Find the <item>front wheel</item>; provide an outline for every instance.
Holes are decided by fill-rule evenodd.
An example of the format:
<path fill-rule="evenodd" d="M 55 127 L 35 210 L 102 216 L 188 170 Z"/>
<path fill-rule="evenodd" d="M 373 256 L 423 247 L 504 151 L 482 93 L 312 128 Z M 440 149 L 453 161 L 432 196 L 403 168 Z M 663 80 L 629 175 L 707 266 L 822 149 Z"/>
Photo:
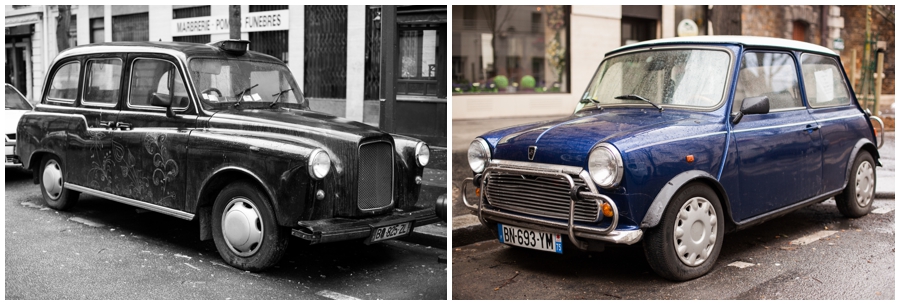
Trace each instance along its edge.
<path fill-rule="evenodd" d="M 876 178 L 873 158 L 867 151 L 861 150 L 858 154 L 854 162 L 847 185 L 843 192 L 835 197 L 836 204 L 838 209 L 841 214 L 847 217 L 856 218 L 867 215 L 872 208 L 872 204 L 874 200 L 876 182 Z"/>
<path fill-rule="evenodd" d="M 277 263 L 286 251 L 289 235 L 288 229 L 278 226 L 273 210 L 265 195 L 254 185 L 245 181 L 239 181 L 231 184 L 223 189 L 217 197 L 213 206 L 212 217 L 213 238 L 217 249 L 224 260 L 229 264 L 240 269 L 254 272 L 263 270 Z"/>
<path fill-rule="evenodd" d="M 724 215 L 718 198 L 715 192 L 703 183 L 694 182 L 684 186 L 670 201 L 664 213 L 661 222 L 655 227 L 647 230 L 643 244 L 644 250 L 650 266 L 656 273 L 665 278 L 676 281 L 683 281 L 699 277 L 707 273 L 713 266 L 721 250 L 724 231 L 724 223 L 721 219 Z"/>

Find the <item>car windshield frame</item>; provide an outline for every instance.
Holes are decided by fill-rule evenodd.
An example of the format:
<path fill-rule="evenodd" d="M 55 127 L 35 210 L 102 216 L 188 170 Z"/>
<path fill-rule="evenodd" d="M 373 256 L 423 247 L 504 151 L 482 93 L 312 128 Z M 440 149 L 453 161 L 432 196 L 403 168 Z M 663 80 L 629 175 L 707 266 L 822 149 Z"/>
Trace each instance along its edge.
<path fill-rule="evenodd" d="M 6 84 L 5 88 L 6 92 L 5 110 L 33 110 L 33 105 L 24 98 L 24 97 L 16 88 L 9 84 Z M 11 108 L 8 103 L 13 102 L 15 107 Z M 16 96 L 12 99 L 10 99 L 10 95 Z"/>
<path fill-rule="evenodd" d="M 197 97 L 204 109 L 214 110 L 237 109 L 269 109 L 275 106 L 305 110 L 310 110 L 308 103 L 300 88 L 297 84 L 289 68 L 282 63 L 238 58 L 212 57 L 201 56 L 188 58 L 186 66 L 191 85 L 196 92 Z M 203 91 L 215 86 L 202 84 L 203 74 L 211 75 L 212 70 L 219 70 L 219 75 L 225 72 L 222 68 L 229 67 L 252 67 L 256 68 L 270 66 L 273 69 L 253 69 L 246 72 L 240 69 L 234 73 L 243 75 L 253 71 L 278 72 L 278 77 L 282 79 L 275 90 L 271 90 L 271 82 L 265 82 L 249 80 L 249 76 L 241 77 L 245 80 L 231 80 L 231 76 L 224 76 L 229 86 L 228 88 L 216 88 L 224 95 L 220 97 L 213 91 L 205 94 L 210 95 L 216 95 L 215 101 L 205 97 Z M 214 66 L 204 71 L 201 66 L 205 64 Z M 216 67 L 215 61 L 219 61 L 222 64 Z"/>
<path fill-rule="evenodd" d="M 650 46 L 618 53 L 607 57 L 601 62 L 575 108 L 575 113 L 602 108 L 622 107 L 627 108 L 631 107 L 638 108 L 654 108 L 654 105 L 636 98 L 628 98 L 641 93 L 624 90 L 620 90 L 619 94 L 609 94 L 598 100 L 598 94 L 604 84 L 600 84 L 603 80 L 603 74 L 608 72 L 608 65 L 612 62 L 622 62 L 627 56 L 642 56 L 647 59 L 647 53 L 687 51 L 722 52 L 727 56 L 727 61 L 722 61 L 723 69 L 714 69 L 721 81 L 711 88 L 719 88 L 714 102 L 707 105 L 673 104 L 658 98 L 661 94 L 643 97 L 666 109 L 671 108 L 704 111 L 713 111 L 722 107 L 726 102 L 729 95 L 733 76 L 736 55 L 734 50 L 725 46 L 701 45 L 674 45 L 672 46 Z M 660 68 L 655 68 L 646 71 L 659 71 L 664 73 L 665 80 L 675 81 L 668 78 L 672 75 L 672 66 L 664 66 Z M 633 77 L 640 77 L 639 81 L 633 83 L 638 86 L 647 80 L 643 78 L 646 74 Z M 691 58 L 682 63 L 682 71 L 688 71 L 684 67 Z M 695 60 L 695 63 L 704 64 L 706 60 Z M 689 83 L 683 83 L 679 81 L 676 86 Z M 683 76 L 687 76 L 688 72 L 683 72 Z M 616 88 L 621 86 L 621 81 Z M 645 64 L 649 66 L 653 64 Z"/>

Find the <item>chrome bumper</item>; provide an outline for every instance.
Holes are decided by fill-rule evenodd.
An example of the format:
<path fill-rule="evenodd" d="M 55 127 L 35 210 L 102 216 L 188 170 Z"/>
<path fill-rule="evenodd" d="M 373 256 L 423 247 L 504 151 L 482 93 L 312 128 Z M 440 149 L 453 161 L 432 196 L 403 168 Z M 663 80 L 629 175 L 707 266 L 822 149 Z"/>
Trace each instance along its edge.
<path fill-rule="evenodd" d="M 15 154 L 15 149 L 16 141 L 7 141 L 5 144 L 5 166 L 21 166 L 21 160 Z"/>
<path fill-rule="evenodd" d="M 505 167 L 500 164 L 492 164 L 497 166 L 488 167 L 484 172 L 482 181 L 486 181 L 490 174 L 495 171 L 500 171 L 516 174 L 564 178 L 569 182 L 571 191 L 582 198 L 598 199 L 611 205 L 613 212 L 610 225 L 605 228 L 598 228 L 574 224 L 575 199 L 570 199 L 569 218 L 566 224 L 535 217 L 506 212 L 486 206 L 486 197 L 484 193 L 480 194 L 477 205 L 469 202 L 466 196 L 468 186 L 474 182 L 474 178 L 467 178 L 463 181 L 462 196 L 464 205 L 475 212 L 482 224 L 488 225 L 487 220 L 538 230 L 567 235 L 572 243 L 581 249 L 587 249 L 587 243 L 578 238 L 582 238 L 618 244 L 633 244 L 639 241 L 643 235 L 641 230 L 620 231 L 615 229 L 618 223 L 619 214 L 615 202 L 608 197 L 599 193 L 592 187 L 587 191 L 575 191 L 575 184 L 570 175 L 578 175 L 587 181 L 591 181 L 589 176 L 582 169 L 577 173 L 572 171 L 533 169 L 524 168 L 524 164 L 517 166 Z M 519 165 L 514 162 L 504 162 L 504 164 Z"/>

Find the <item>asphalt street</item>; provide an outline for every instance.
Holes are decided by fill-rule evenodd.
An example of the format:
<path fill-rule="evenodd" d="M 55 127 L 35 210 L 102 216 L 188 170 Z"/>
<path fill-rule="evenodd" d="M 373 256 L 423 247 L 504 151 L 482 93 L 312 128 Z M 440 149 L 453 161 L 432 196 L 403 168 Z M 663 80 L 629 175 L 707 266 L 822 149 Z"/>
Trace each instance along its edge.
<path fill-rule="evenodd" d="M 73 211 L 59 212 L 45 207 L 38 186 L 31 183 L 29 171 L 7 167 L 5 174 L 5 299 L 319 299 L 447 299 L 447 269 L 445 244 L 435 245 L 420 244 L 402 240 L 394 240 L 367 246 L 360 242 L 344 242 L 309 246 L 294 242 L 280 263 L 265 273 L 244 272 L 226 265 L 218 255 L 212 241 L 199 242 L 197 224 L 83 194 Z"/>
<path fill-rule="evenodd" d="M 884 146 L 880 150 L 882 166 L 875 169 L 878 181 L 873 213 L 858 219 L 849 219 L 839 215 L 833 199 L 800 210 L 751 228 L 725 235 L 723 249 L 718 260 L 710 273 L 698 279 L 682 283 L 668 281 L 658 276 L 650 269 L 640 245 L 607 247 L 604 252 L 581 252 L 569 243 L 564 244 L 564 254 L 548 253 L 500 244 L 495 236 L 480 224 L 471 212 L 462 205 L 461 194 L 462 179 L 472 176 L 464 153 L 473 138 L 495 128 L 552 119 L 547 117 L 492 120 L 454 121 L 452 169 L 453 206 L 452 235 L 452 299 L 895 299 L 895 293 L 895 165 L 894 132 L 887 132 Z M 469 198 L 476 198 L 470 187 Z"/>

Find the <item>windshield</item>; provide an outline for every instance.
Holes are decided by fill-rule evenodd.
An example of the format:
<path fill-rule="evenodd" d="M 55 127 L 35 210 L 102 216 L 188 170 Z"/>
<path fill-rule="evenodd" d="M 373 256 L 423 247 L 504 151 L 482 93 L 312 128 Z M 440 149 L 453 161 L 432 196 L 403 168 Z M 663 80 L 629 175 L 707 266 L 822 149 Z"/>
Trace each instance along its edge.
<path fill-rule="evenodd" d="M 5 103 L 5 110 L 31 110 L 32 108 L 31 104 L 24 99 L 12 86 L 6 84 L 5 95 L 6 100 Z"/>
<path fill-rule="evenodd" d="M 302 94 L 287 67 L 281 64 L 231 59 L 217 59 L 197 58 L 190 61 L 189 67 L 193 82 L 203 104 L 215 108 L 250 108 L 285 107 L 308 109 L 308 105 L 304 103 Z"/>
<path fill-rule="evenodd" d="M 718 50 L 682 49 L 671 49 L 667 50 L 648 50 L 615 56 L 604 60 L 578 105 L 576 111 L 616 105 L 637 105 L 654 107 L 651 103 L 664 107 L 673 105 L 682 106 L 702 107 L 706 108 L 718 105 L 722 99 L 729 70 L 730 55 L 726 52 Z"/>

